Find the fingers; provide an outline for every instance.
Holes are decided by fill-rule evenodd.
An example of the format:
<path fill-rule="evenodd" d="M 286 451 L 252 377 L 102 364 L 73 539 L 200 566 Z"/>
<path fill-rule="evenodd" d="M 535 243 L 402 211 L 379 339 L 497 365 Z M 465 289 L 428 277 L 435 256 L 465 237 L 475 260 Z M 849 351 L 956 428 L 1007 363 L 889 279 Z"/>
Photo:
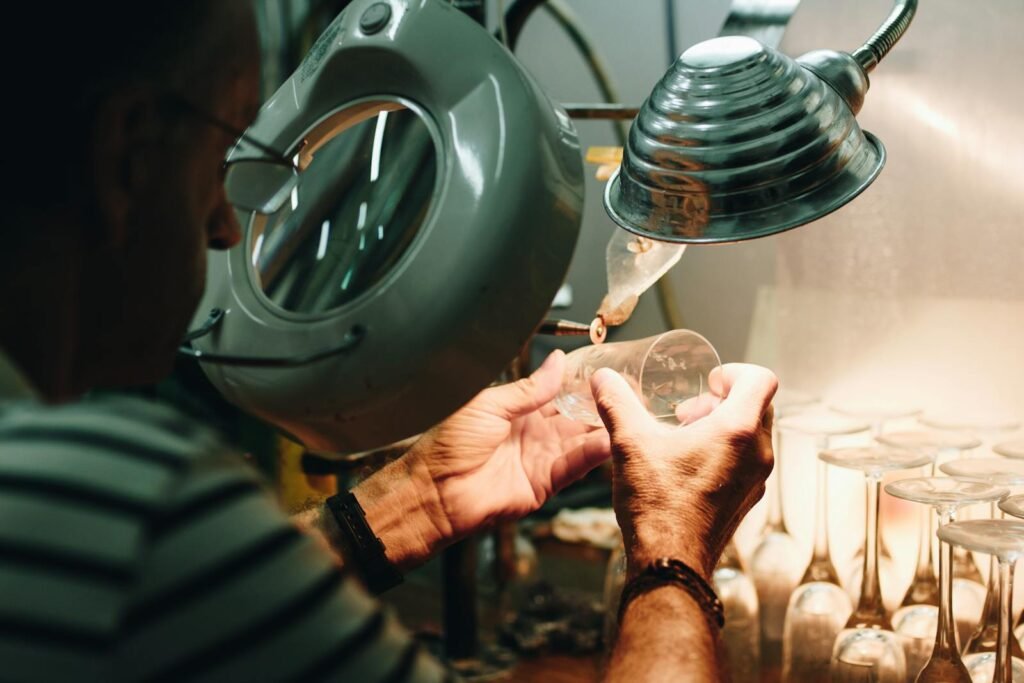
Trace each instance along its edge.
<path fill-rule="evenodd" d="M 756 414 L 759 421 L 768 410 L 778 386 L 778 380 L 770 370 L 756 365 L 734 363 L 722 366 L 718 378 L 721 383 L 722 395 L 726 396 L 719 408 L 719 412 L 750 414 Z"/>
<path fill-rule="evenodd" d="M 563 443 L 564 454 L 554 461 L 551 468 L 551 480 L 553 492 L 557 492 L 585 475 L 610 457 L 611 449 L 609 434 L 604 429 L 570 438 Z"/>
<path fill-rule="evenodd" d="M 557 349 L 549 355 L 541 366 L 528 377 L 509 384 L 488 389 L 483 395 L 496 412 L 506 419 L 512 419 L 532 412 L 546 405 L 557 395 L 562 383 L 562 376 L 564 371 L 565 353 Z"/>
<path fill-rule="evenodd" d="M 706 392 L 695 397 L 686 400 L 676 406 L 675 411 L 676 417 L 680 424 L 685 425 L 691 424 L 696 421 L 710 414 L 721 402 L 720 395 L 710 392 Z"/>
<path fill-rule="evenodd" d="M 591 389 L 601 418 L 609 431 L 613 432 L 635 426 L 651 423 L 656 424 L 654 419 L 640 401 L 633 390 L 622 376 L 611 370 L 603 368 L 596 371 L 590 381 Z"/>

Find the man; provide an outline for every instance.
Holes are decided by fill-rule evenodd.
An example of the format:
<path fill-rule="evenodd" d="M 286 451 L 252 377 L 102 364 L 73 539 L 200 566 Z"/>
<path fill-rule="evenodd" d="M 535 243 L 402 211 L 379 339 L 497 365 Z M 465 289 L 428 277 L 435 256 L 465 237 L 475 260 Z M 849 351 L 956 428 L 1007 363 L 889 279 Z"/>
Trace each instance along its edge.
<path fill-rule="evenodd" d="M 440 681 L 446 674 L 343 572 L 345 549 L 333 556 L 279 513 L 252 473 L 228 454 L 207 430 L 165 407 L 126 397 L 79 398 L 91 388 L 150 383 L 165 374 L 202 290 L 206 248 L 227 248 L 239 242 L 240 229 L 224 196 L 219 172 L 232 138 L 210 120 L 244 130 L 259 108 L 254 20 L 247 0 L 183 0 L 144 3 L 113 0 L 60 7 L 27 6 L 27 27 L 49 27 L 45 33 L 20 32 L 5 44 L 13 132 L 2 274 L 5 303 L 0 320 L 0 382 L 6 403 L 0 421 L 0 677 L 6 680 Z M 706 581 L 731 531 L 759 496 L 771 465 L 770 406 L 776 379 L 763 369 L 728 365 L 721 376 L 729 397 L 710 416 L 676 431 L 652 421 L 620 376 L 605 371 L 595 375 L 594 388 L 607 430 L 590 430 L 560 418 L 551 407 L 565 360 L 556 352 L 529 379 L 485 392 L 422 438 L 411 451 L 353 490 L 391 565 L 404 570 L 497 519 L 521 517 L 612 454 L 615 460 L 615 506 L 627 543 L 630 576 L 641 576 L 657 558 L 678 559 Z M 639 591 L 625 609 L 608 680 L 718 681 L 714 628 L 695 591 L 670 582 Z M 342 534 L 327 511 L 315 511 L 308 520 L 338 549 Z"/>

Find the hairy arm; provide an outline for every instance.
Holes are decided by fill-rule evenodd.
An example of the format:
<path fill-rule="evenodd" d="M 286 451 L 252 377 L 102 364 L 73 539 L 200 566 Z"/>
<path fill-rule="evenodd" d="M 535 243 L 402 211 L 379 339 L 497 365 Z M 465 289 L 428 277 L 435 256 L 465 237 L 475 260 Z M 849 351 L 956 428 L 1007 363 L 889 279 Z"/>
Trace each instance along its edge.
<path fill-rule="evenodd" d="M 640 595 L 629 604 L 620 625 L 618 638 L 605 678 L 606 683 L 716 683 L 723 679 L 719 666 L 716 638 L 697 602 L 684 590 L 674 586 L 664 586 Z"/>
<path fill-rule="evenodd" d="M 384 544 L 388 560 L 403 572 L 420 564 L 433 555 L 443 546 L 447 535 L 435 521 L 444 517 L 428 472 L 416 458 L 406 456 L 390 463 L 354 488 L 354 494 L 365 512 L 368 525 Z M 293 521 L 301 528 L 320 540 L 342 565 L 349 550 L 329 509 L 323 503 L 292 516 Z"/>
<path fill-rule="evenodd" d="M 708 582 L 722 551 L 742 518 L 764 493 L 764 481 L 772 467 L 770 402 L 778 383 L 769 371 L 752 366 L 728 365 L 712 376 L 725 400 L 709 414 L 684 427 L 670 427 L 654 421 L 624 379 L 605 369 L 595 373 L 590 383 L 603 419 L 611 432 L 614 472 L 613 503 L 622 532 L 627 556 L 627 585 L 645 572 L 651 563 L 663 557 L 681 561 Z M 606 680 L 610 683 L 712 682 L 726 679 L 717 650 L 717 632 L 690 593 L 678 585 L 666 585 L 639 595 L 626 606 Z"/>

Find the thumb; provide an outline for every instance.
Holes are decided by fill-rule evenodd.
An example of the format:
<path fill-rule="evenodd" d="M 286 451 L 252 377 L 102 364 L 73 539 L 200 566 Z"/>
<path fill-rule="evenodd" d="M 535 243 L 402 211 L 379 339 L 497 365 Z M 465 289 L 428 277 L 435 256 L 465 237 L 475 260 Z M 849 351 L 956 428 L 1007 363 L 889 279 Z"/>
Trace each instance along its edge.
<path fill-rule="evenodd" d="M 557 349 L 549 355 L 542 365 L 528 377 L 508 384 L 488 389 L 484 395 L 489 403 L 505 418 L 510 420 L 533 412 L 551 401 L 557 395 L 562 383 L 562 377 L 565 365 L 565 354 Z"/>
<path fill-rule="evenodd" d="M 625 379 L 615 371 L 602 367 L 594 373 L 590 381 L 591 390 L 601 418 L 609 432 L 614 433 L 654 419 L 649 413 Z"/>

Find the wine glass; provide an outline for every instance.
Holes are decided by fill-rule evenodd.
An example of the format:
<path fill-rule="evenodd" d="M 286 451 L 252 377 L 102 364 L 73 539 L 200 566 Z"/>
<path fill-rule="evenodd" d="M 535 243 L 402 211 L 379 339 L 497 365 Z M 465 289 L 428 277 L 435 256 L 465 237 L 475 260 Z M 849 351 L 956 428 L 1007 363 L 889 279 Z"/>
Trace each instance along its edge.
<path fill-rule="evenodd" d="M 1024 522 L 1015 520 L 995 519 L 991 520 L 970 520 L 951 523 L 938 530 L 939 538 L 948 543 L 960 545 L 973 551 L 993 555 L 998 559 L 999 578 L 1000 613 L 998 623 L 997 646 L 995 653 L 970 654 L 964 657 L 964 661 L 974 680 L 988 680 L 989 671 L 994 670 L 993 683 L 1010 683 L 1024 679 L 1024 663 L 1011 654 L 1011 642 L 1015 640 L 1011 634 L 1013 571 L 1015 562 L 1024 555 Z"/>
<path fill-rule="evenodd" d="M 765 667 L 772 669 L 781 666 L 783 629 L 786 607 L 793 590 L 797 585 L 804 567 L 797 543 L 786 527 L 783 506 L 783 492 L 784 434 L 777 424 L 782 418 L 799 413 L 817 403 L 817 398 L 802 392 L 782 388 L 773 399 L 776 420 L 773 431 L 775 462 L 774 474 L 769 481 L 767 518 L 757 545 L 751 554 L 749 563 L 750 575 L 756 587 L 760 611 L 761 657 Z"/>
<path fill-rule="evenodd" d="M 869 401 L 844 401 L 831 403 L 829 408 L 838 413 L 868 421 L 871 426 L 871 435 L 876 439 L 887 432 L 894 424 L 908 421 L 918 416 L 921 411 L 915 408 L 909 408 L 904 405 L 893 403 L 875 397 Z M 864 549 L 863 545 L 859 545 L 850 560 L 850 564 L 846 573 L 846 588 L 852 600 L 856 600 L 861 590 Z M 892 556 L 884 537 L 880 537 L 880 572 L 890 580 L 896 572 Z M 899 599 L 898 595 L 886 595 L 884 599 L 891 604 Z M 887 580 L 887 585 L 896 583 Z"/>
<path fill-rule="evenodd" d="M 917 683 L 970 683 L 970 676 L 959 655 L 958 639 L 953 617 L 952 562 L 952 549 L 948 544 L 940 543 L 939 558 L 940 603 L 937 612 L 933 648 L 916 679 Z M 985 483 L 971 482 L 942 477 L 926 477 L 900 480 L 886 484 L 885 492 L 899 498 L 931 506 L 937 514 L 940 527 L 955 520 L 957 511 L 965 505 L 996 501 L 1007 495 L 1008 490 Z M 917 671 L 907 670 L 911 674 L 917 675 Z M 923 605 L 910 609 L 924 609 Z"/>
<path fill-rule="evenodd" d="M 906 665 L 902 645 L 896 636 L 883 604 L 878 570 L 879 532 L 878 516 L 881 479 L 885 472 L 917 468 L 931 463 L 931 455 L 904 449 L 881 446 L 826 450 L 818 456 L 830 465 L 862 471 L 865 475 L 866 491 L 865 549 L 862 587 L 858 604 L 836 640 L 833 652 L 833 668 L 845 661 L 871 662 L 876 665 L 879 680 L 903 681 L 906 676 Z"/>
<path fill-rule="evenodd" d="M 887 403 L 883 401 L 873 400 L 862 402 L 844 401 L 830 402 L 829 407 L 832 411 L 846 416 L 869 421 L 872 436 L 877 437 L 884 433 L 896 421 L 917 417 L 922 412 L 918 409 L 910 408 L 902 405 Z"/>
<path fill-rule="evenodd" d="M 597 369 L 605 367 L 615 370 L 624 376 L 656 419 L 672 424 L 687 424 L 709 413 L 723 399 L 719 357 L 713 346 L 701 335 L 689 330 L 672 330 L 662 334 L 638 340 L 587 346 L 574 350 L 566 356 L 562 387 L 554 402 L 555 407 L 565 416 L 599 428 L 602 424 L 590 387 L 590 378 Z"/>
<path fill-rule="evenodd" d="M 1020 420 L 1013 416 L 996 414 L 990 411 L 981 413 L 977 411 L 964 408 L 960 408 L 946 413 L 927 413 L 919 417 L 918 421 L 924 426 L 936 430 L 968 433 L 980 437 L 984 443 L 1002 435 L 1019 430 L 1021 426 Z"/>
<path fill-rule="evenodd" d="M 850 598 L 842 588 L 830 554 L 828 534 L 827 482 L 825 464 L 817 457 L 817 494 L 815 504 L 815 527 L 812 557 L 797 588 L 792 593 L 787 604 L 783 633 L 782 681 L 797 683 L 828 682 L 833 643 L 852 609 Z M 869 427 L 865 422 L 846 417 L 824 413 L 803 413 L 783 418 L 777 422 L 781 433 L 799 433 L 813 438 L 817 452 L 827 450 L 833 438 L 844 435 L 867 434 Z"/>
<path fill-rule="evenodd" d="M 932 476 L 935 476 L 935 470 L 943 463 L 952 458 L 960 457 L 983 444 L 977 436 L 966 432 L 946 431 L 902 431 L 879 435 L 875 438 L 881 444 L 897 448 L 905 448 L 934 454 Z"/>
<path fill-rule="evenodd" d="M 1000 503 L 1000 509 L 1006 514 L 1019 518 L 1024 518 L 1024 495 L 1017 495 L 1006 498 Z M 1024 611 L 1018 618 L 1014 628 L 1014 636 L 1020 645 L 1024 639 Z M 1022 448 L 1024 448 L 1024 442 L 1019 442 Z"/>
<path fill-rule="evenodd" d="M 933 571 L 932 552 L 932 541 L 934 537 L 934 517 L 927 508 L 923 508 L 919 526 L 919 552 L 914 576 L 893 619 L 897 632 L 910 636 L 909 632 L 901 631 L 900 623 L 906 629 L 916 629 L 915 622 L 907 620 L 902 612 L 909 609 L 919 616 L 923 613 L 915 607 L 922 605 L 939 605 L 938 585 Z M 906 448 L 935 455 L 929 474 L 935 477 L 938 464 L 957 456 L 962 456 L 981 445 L 981 440 L 970 434 L 952 431 L 900 431 L 881 435 L 875 438 L 881 444 L 893 447 Z M 958 629 L 965 641 L 978 622 L 981 615 L 986 593 L 980 573 L 969 552 L 958 548 L 955 554 L 953 567 L 954 613 Z"/>
<path fill-rule="evenodd" d="M 725 624 L 721 634 L 731 680 L 735 683 L 758 683 L 760 679 L 760 636 L 759 603 L 755 585 L 745 570 L 738 550 L 734 541 L 730 541 L 722 555 L 712 575 L 712 582 L 724 609 Z"/>
<path fill-rule="evenodd" d="M 1004 487 L 1024 486 L 1024 462 L 999 458 L 985 458 L 983 459 L 964 459 L 951 461 L 940 466 L 941 470 L 950 476 L 967 481 L 981 481 Z M 988 590 L 981 618 L 972 635 L 964 647 L 964 654 L 975 654 L 995 651 L 997 644 L 998 621 L 1000 611 L 998 578 L 994 556 L 990 563 Z M 1024 660 L 1024 652 L 1014 637 L 1010 645 L 1012 656 Z M 990 512 L 993 518 L 1001 516 L 994 503 Z"/>
<path fill-rule="evenodd" d="M 997 444 L 992 447 L 993 452 L 1004 457 L 1016 460 L 1024 460 L 1024 439 L 1002 442 Z"/>

